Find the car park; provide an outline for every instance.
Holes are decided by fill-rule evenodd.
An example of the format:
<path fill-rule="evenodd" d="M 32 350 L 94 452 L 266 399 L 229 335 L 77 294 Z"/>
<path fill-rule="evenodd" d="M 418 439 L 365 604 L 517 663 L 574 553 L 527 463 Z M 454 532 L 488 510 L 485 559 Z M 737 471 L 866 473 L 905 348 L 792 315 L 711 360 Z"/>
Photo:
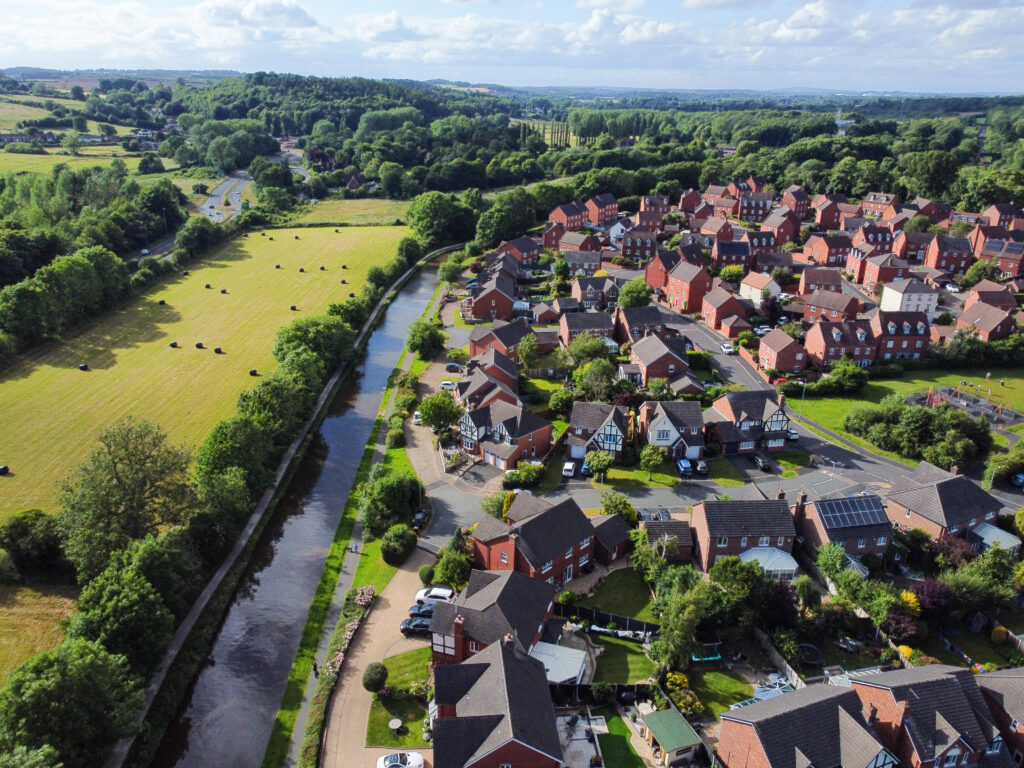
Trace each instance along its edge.
<path fill-rule="evenodd" d="M 427 603 L 446 602 L 450 603 L 454 601 L 456 594 L 452 588 L 444 586 L 433 586 L 417 591 L 415 599 L 416 603 Z"/>
<path fill-rule="evenodd" d="M 690 461 L 684 458 L 681 458 L 676 461 L 676 467 L 680 475 L 685 477 L 693 475 L 693 467 Z"/>
<path fill-rule="evenodd" d="M 708 474 L 708 466 L 705 460 L 701 459 L 696 462 L 696 469 L 697 473 L 702 474 Z"/>
<path fill-rule="evenodd" d="M 409 610 L 409 618 L 431 618 L 433 614 L 435 605 L 434 603 L 424 603 L 411 606 Z"/>
<path fill-rule="evenodd" d="M 423 755 L 417 752 L 405 752 L 386 755 L 379 758 L 376 764 L 376 768 L 423 768 L 425 764 Z"/>
<path fill-rule="evenodd" d="M 456 387 L 456 383 L 453 381 L 442 381 L 440 384 L 440 389 L 447 391 L 454 391 Z"/>
<path fill-rule="evenodd" d="M 787 439 L 791 441 L 797 441 L 800 436 L 798 431 L 792 427 L 788 427 L 787 430 Z"/>
<path fill-rule="evenodd" d="M 571 461 L 566 461 L 563 466 L 562 473 L 563 477 L 573 477 L 575 474 L 575 463 Z"/>
<path fill-rule="evenodd" d="M 430 630 L 430 626 L 432 619 L 427 617 L 406 618 L 401 622 L 400 629 L 403 635 L 418 635 L 425 636 L 429 634 Z"/>
<path fill-rule="evenodd" d="M 463 370 L 462 366 L 457 363 L 452 362 L 448 362 L 445 367 L 445 371 L 451 373 L 461 373 Z"/>
<path fill-rule="evenodd" d="M 728 342 L 724 342 L 720 344 L 721 351 L 725 354 L 730 355 L 735 354 L 736 350 L 732 344 Z"/>
<path fill-rule="evenodd" d="M 757 468 L 763 471 L 770 472 L 772 469 L 770 462 L 762 456 L 758 454 L 750 454 L 751 460 Z"/>

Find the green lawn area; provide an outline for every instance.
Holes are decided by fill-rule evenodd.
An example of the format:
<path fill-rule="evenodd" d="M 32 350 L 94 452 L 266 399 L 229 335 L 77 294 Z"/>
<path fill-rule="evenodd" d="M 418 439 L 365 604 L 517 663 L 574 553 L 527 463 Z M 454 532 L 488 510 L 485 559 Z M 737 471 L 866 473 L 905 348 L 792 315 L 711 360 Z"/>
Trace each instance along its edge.
<path fill-rule="evenodd" d="M 796 470 L 809 465 L 810 459 L 809 455 L 803 451 L 795 450 L 788 450 L 777 454 L 771 454 L 769 458 L 779 464 L 782 470 L 781 477 L 786 478 L 792 478 L 796 477 Z"/>
<path fill-rule="evenodd" d="M 846 652 L 836 645 L 830 637 L 820 649 L 823 655 L 823 667 L 838 665 L 848 670 L 857 669 L 877 665 L 879 662 L 878 658 L 874 657 L 865 649 L 861 649 L 854 653 Z M 816 674 L 821 672 L 817 667 L 811 667 L 812 671 Z"/>
<path fill-rule="evenodd" d="M 753 688 L 746 680 L 736 673 L 722 669 L 713 669 L 687 672 L 690 687 L 704 706 L 706 710 L 718 719 L 721 713 L 728 710 L 731 705 L 749 698 L 753 697 Z"/>
<path fill-rule="evenodd" d="M 563 480 L 562 471 L 564 461 L 559 458 L 554 458 L 546 465 L 544 475 L 537 488 L 537 492 L 544 493 L 556 490 Z"/>
<path fill-rule="evenodd" d="M 535 412 L 545 411 L 548 410 L 548 402 L 552 392 L 563 389 L 561 380 L 535 379 L 526 379 L 521 392 L 529 397 L 528 409 Z"/>
<path fill-rule="evenodd" d="M 255 384 L 249 368 L 265 373 L 277 367 L 272 355 L 276 329 L 299 317 L 313 317 L 360 287 L 369 268 L 392 259 L 404 228 L 361 227 L 341 229 L 274 229 L 274 241 L 255 233 L 246 238 L 236 238 L 189 267 L 191 274 L 171 276 L 116 311 L 63 340 L 27 353 L 0 375 L 0 443 L 12 474 L 4 479 L 4 502 L 0 522 L 13 511 L 36 508 L 55 513 L 58 484 L 90 453 L 100 430 L 129 414 L 160 424 L 173 442 L 194 449 L 218 421 L 234 414 L 238 395 Z M 85 374 L 76 368 L 81 362 L 90 365 Z M 207 349 L 195 349 L 196 341 L 203 341 Z M 215 345 L 223 348 L 225 354 L 213 354 Z M 339 285 L 343 273 L 349 285 Z M 172 339 L 180 348 L 168 348 Z"/>
<path fill-rule="evenodd" d="M 1006 665 L 1009 660 L 1009 654 L 1014 651 L 1013 646 L 1007 643 L 1001 646 L 994 645 L 990 640 L 989 632 L 973 633 L 969 631 L 961 625 L 959 634 L 954 637 L 947 636 L 952 643 L 961 651 L 969 656 L 975 662 L 983 665 L 990 663 L 1000 666 Z"/>
<path fill-rule="evenodd" d="M 594 682 L 623 683 L 631 683 L 643 681 L 649 678 L 655 671 L 655 664 L 645 656 L 640 645 L 633 642 L 613 637 L 594 635 L 590 638 L 606 650 L 598 658 Z"/>
<path fill-rule="evenodd" d="M 422 739 L 422 721 L 426 716 L 426 708 L 419 700 L 397 691 L 407 689 L 413 682 L 426 681 L 429 673 L 428 668 L 431 652 L 428 646 L 384 659 L 384 663 L 388 670 L 388 684 L 395 693 L 384 704 L 375 697 L 371 705 L 367 726 L 366 741 L 367 746 L 382 746 L 402 748 L 425 747 L 430 745 Z M 391 718 L 400 718 L 405 725 L 397 736 L 387 727 Z"/>
<path fill-rule="evenodd" d="M 592 481 L 593 487 L 601 489 L 607 488 L 620 489 L 632 488 L 675 487 L 679 482 L 679 476 L 672 461 L 666 458 L 648 480 L 648 472 L 637 467 L 612 466 L 600 484 L 595 477 Z"/>
<path fill-rule="evenodd" d="M 594 710 L 593 714 L 604 717 L 608 726 L 609 733 L 597 735 L 605 765 L 611 768 L 644 768 L 645 763 L 638 755 L 630 742 L 630 727 L 619 715 L 616 709 L 612 707 L 604 707 Z"/>
<path fill-rule="evenodd" d="M 729 460 L 723 457 L 717 457 L 707 460 L 709 478 L 716 482 L 719 486 L 740 486 L 744 485 L 744 481 L 738 470 L 733 466 Z"/>
<path fill-rule="evenodd" d="M 0 175 L 22 172 L 49 172 L 52 167 L 61 163 L 74 167 L 108 165 L 116 158 L 123 159 L 129 172 L 133 173 L 137 170 L 141 157 L 140 153 L 131 156 L 117 144 L 92 147 L 83 147 L 77 155 L 64 154 L 65 150 L 54 148 L 48 148 L 46 154 L 22 154 L 0 151 Z M 177 167 L 175 163 L 165 158 L 161 158 L 165 168 L 171 169 Z"/>
<path fill-rule="evenodd" d="M 650 589 L 639 573 L 634 568 L 623 568 L 615 571 L 608 575 L 594 596 L 578 601 L 580 605 L 599 609 L 609 613 L 655 623 L 659 620 L 650 612 L 652 598 Z"/>
<path fill-rule="evenodd" d="M 360 224 L 392 225 L 396 219 L 404 219 L 408 201 L 367 198 L 365 199 L 332 199 L 322 200 L 302 210 L 296 221 L 305 223 Z"/>

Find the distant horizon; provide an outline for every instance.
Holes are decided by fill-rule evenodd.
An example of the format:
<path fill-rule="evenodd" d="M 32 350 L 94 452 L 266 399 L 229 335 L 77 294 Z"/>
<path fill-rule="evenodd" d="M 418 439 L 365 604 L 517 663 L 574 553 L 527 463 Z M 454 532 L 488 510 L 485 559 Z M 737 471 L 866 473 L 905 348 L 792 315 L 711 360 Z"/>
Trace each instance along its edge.
<path fill-rule="evenodd" d="M 322 0 L 39 0 L 30 4 L 13 4 L 0 19 L 0 58 L 56 69 L 112 68 L 272 71 L 305 75 L 505 83 L 512 87 L 625 87 L 643 90 L 776 90 L 806 87 L 845 93 L 903 92 L 937 94 L 1019 94 L 1024 63 L 1024 0 L 844 0 L 365 0 L 354 13 L 350 5 Z"/>

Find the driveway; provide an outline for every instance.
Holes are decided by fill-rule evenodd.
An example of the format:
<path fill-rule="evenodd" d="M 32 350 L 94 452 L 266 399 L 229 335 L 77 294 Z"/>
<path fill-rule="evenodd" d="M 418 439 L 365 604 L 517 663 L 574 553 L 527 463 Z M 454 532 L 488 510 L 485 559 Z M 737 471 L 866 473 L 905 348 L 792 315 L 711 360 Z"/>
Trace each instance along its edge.
<path fill-rule="evenodd" d="M 369 663 L 424 646 L 429 640 L 403 637 L 398 628 L 414 601 L 415 592 L 422 587 L 417 573 L 420 566 L 433 562 L 433 557 L 417 549 L 398 571 L 376 601 L 346 658 L 342 672 L 329 707 L 321 765 L 325 768 L 350 768 L 358 763 L 352 758 L 357 755 L 363 755 L 361 764 L 367 768 L 374 768 L 378 755 L 396 751 L 365 748 L 366 730 L 372 697 L 362 686 L 362 674 Z"/>

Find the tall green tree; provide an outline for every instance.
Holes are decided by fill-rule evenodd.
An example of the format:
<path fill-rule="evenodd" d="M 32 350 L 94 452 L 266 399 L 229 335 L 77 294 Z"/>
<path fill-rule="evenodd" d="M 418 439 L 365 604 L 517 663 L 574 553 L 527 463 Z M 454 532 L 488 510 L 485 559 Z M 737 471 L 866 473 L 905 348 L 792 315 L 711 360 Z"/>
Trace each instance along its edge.
<path fill-rule="evenodd" d="M 463 406 L 458 403 L 445 391 L 440 391 L 425 397 L 421 402 L 418 409 L 424 424 L 436 431 L 444 431 L 459 421 L 465 412 Z"/>
<path fill-rule="evenodd" d="M 406 346 L 423 360 L 431 359 L 444 349 L 445 338 L 440 328 L 426 320 L 418 320 L 413 322 L 409 328 L 406 338 Z"/>
<path fill-rule="evenodd" d="M 650 303 L 652 290 L 650 286 L 646 283 L 643 277 L 636 277 L 626 282 L 621 288 L 617 302 L 618 306 L 626 308 L 645 306 Z"/>
<path fill-rule="evenodd" d="M 649 443 L 641 449 L 639 463 L 642 470 L 648 472 L 648 480 L 652 479 L 652 473 L 660 467 L 665 458 L 665 449 L 652 443 Z"/>

